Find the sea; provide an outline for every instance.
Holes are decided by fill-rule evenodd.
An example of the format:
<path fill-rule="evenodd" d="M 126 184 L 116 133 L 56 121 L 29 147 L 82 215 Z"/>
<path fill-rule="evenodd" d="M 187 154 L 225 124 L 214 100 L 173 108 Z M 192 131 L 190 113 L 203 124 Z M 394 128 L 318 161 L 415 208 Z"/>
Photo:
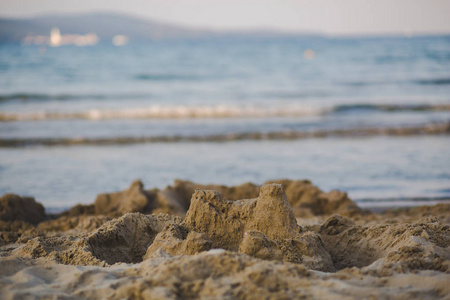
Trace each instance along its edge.
<path fill-rule="evenodd" d="M 450 201 L 450 36 L 386 37 L 327 37 L 319 36 L 283 37 L 253 37 L 238 36 L 182 40 L 136 41 L 117 47 L 107 40 L 86 48 L 69 45 L 57 47 L 0 43 L 0 194 L 11 193 L 34 197 L 51 211 L 61 210 L 79 203 L 93 203 L 97 194 L 124 190 L 136 179 L 141 179 L 146 189 L 164 188 L 178 178 L 205 184 L 235 185 L 250 182 L 261 184 L 268 180 L 286 178 L 295 180 L 308 179 L 325 191 L 336 189 L 344 191 L 361 206 L 369 208 L 411 206 Z"/>

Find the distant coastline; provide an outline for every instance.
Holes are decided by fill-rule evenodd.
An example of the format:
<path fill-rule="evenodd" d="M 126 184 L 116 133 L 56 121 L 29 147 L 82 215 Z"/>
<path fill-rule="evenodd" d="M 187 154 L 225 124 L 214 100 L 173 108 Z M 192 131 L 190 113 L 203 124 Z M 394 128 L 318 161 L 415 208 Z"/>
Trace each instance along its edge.
<path fill-rule="evenodd" d="M 120 44 L 123 36 L 132 41 L 137 40 L 159 40 L 182 39 L 225 38 L 265 38 L 288 37 L 311 37 L 334 38 L 360 38 L 364 35 L 329 35 L 321 32 L 303 31 L 286 31 L 263 28 L 252 30 L 222 30 L 202 28 L 191 28 L 186 26 L 151 20 L 126 15 L 111 13 L 90 13 L 88 14 L 52 15 L 45 15 L 27 18 L 12 18 L 0 17 L 0 43 L 18 43 L 35 44 L 31 37 L 49 37 L 50 32 L 56 28 L 64 35 L 77 36 L 90 35 L 87 44 L 92 44 L 94 35 L 99 42 L 116 40 Z M 406 31 L 402 33 L 388 34 L 372 34 L 365 36 L 369 38 L 390 37 L 403 37 L 408 38 L 416 36 L 450 36 L 450 33 L 433 33 L 425 34 Z M 86 44 L 84 41 L 79 43 Z M 70 44 L 78 44 L 74 42 Z"/>
<path fill-rule="evenodd" d="M 190 28 L 183 26 L 143 19 L 125 15 L 106 13 L 89 13 L 91 14 L 68 15 L 48 15 L 29 18 L 16 19 L 8 18 L 0 18 L 0 43 L 9 42 L 21 43 L 28 36 L 47 36 L 54 28 L 58 28 L 62 34 L 78 35 L 95 34 L 100 41 L 111 40 L 116 36 L 125 36 L 132 40 L 158 40 L 165 39 L 223 37 L 249 36 L 262 37 L 291 36 L 317 36 L 320 34 L 305 32 L 287 32 L 271 30 L 231 31 L 226 31 Z"/>

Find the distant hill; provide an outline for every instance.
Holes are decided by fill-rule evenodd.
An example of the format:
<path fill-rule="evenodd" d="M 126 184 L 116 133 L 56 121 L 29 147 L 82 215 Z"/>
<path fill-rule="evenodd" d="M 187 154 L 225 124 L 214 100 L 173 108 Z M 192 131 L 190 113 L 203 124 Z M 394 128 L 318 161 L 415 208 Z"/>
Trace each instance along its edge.
<path fill-rule="evenodd" d="M 20 42 L 26 35 L 44 35 L 48 36 L 52 28 L 58 27 L 62 34 L 81 34 L 94 33 L 98 36 L 100 40 L 110 40 L 116 35 L 125 35 L 131 40 L 147 40 L 185 38 L 196 38 L 217 36 L 244 35 L 251 34 L 259 36 L 287 35 L 279 32 L 269 31 L 235 32 L 222 32 L 207 30 L 190 29 L 184 27 L 161 22 L 157 22 L 124 15 L 108 13 L 90 13 L 92 14 L 64 15 L 49 15 L 23 19 L 14 19 L 0 18 L 0 42 Z"/>
<path fill-rule="evenodd" d="M 80 34 L 95 33 L 101 40 L 110 39 L 116 35 L 125 35 L 132 39 L 156 39 L 167 38 L 192 37 L 208 35 L 208 31 L 186 29 L 182 27 L 156 22 L 141 19 L 117 14 L 95 13 L 96 14 L 72 15 L 52 15 L 42 16 L 26 19 L 0 19 L 0 41 L 18 42 L 28 35 L 49 35 L 50 31 L 53 27 L 58 27 L 62 33 Z"/>

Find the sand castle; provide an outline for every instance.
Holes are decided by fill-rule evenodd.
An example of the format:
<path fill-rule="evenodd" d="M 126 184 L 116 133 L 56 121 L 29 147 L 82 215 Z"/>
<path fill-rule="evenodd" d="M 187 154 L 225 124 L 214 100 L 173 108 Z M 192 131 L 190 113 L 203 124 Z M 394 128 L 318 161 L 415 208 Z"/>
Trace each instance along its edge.
<path fill-rule="evenodd" d="M 394 217 L 387 221 L 382 217 L 362 210 L 343 193 L 336 191 L 324 193 L 307 181 L 295 181 L 281 180 L 258 187 L 249 183 L 236 187 L 214 186 L 215 190 L 201 189 L 201 185 L 180 181 L 162 191 L 156 190 L 146 191 L 140 181 L 133 182 L 129 189 L 122 192 L 99 195 L 93 205 L 77 206 L 55 218 L 46 215 L 34 199 L 10 195 L 0 198 L 1 233 L 0 244 L 0 295 L 5 298 L 21 297 L 32 294 L 39 299 L 55 295 L 88 298 L 107 297 L 164 298 L 261 298 L 336 297 L 341 294 L 353 297 L 365 297 L 370 293 L 378 297 L 411 298 L 438 297 L 450 294 L 447 282 L 450 278 L 450 230 L 447 213 L 440 206 L 441 216 L 430 216 L 430 209 L 417 213 L 413 221 L 408 219 L 411 214 Z M 148 214 L 160 210 L 167 210 L 172 214 Z M 244 199 L 227 199 L 227 197 L 251 196 Z M 30 211 L 23 207 L 27 206 L 36 208 Z M 332 212 L 341 211 L 346 217 Z"/>

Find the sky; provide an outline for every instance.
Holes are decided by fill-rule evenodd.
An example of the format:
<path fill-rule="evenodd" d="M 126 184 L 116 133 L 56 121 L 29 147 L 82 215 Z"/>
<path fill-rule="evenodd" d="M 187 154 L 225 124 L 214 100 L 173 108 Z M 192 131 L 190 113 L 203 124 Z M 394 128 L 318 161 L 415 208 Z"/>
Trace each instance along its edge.
<path fill-rule="evenodd" d="M 197 28 L 204 28 L 224 30 L 255 29 L 270 29 L 286 31 L 315 32 L 333 35 L 375 34 L 412 34 L 435 33 L 450 33 L 450 0 L 126 0 L 0 0 L 0 17 L 28 17 L 43 14 L 54 13 L 115 12 Z"/>

